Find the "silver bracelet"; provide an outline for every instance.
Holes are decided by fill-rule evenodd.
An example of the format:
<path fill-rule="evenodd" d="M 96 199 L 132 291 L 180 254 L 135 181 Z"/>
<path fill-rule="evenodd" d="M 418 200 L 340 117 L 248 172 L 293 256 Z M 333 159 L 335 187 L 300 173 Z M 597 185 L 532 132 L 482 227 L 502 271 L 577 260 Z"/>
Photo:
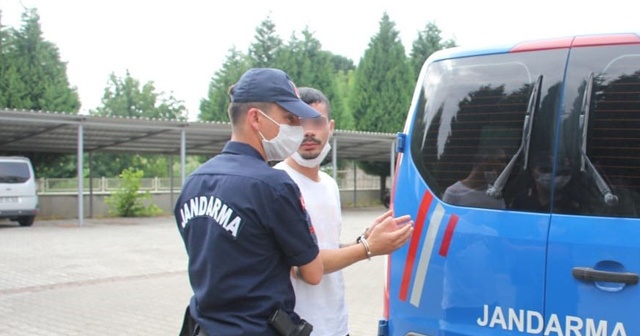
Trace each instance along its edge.
<path fill-rule="evenodd" d="M 367 240 L 364 236 L 364 233 L 359 239 L 360 243 L 362 243 L 365 248 L 368 260 L 371 260 L 371 256 L 372 256 L 369 244 Z"/>

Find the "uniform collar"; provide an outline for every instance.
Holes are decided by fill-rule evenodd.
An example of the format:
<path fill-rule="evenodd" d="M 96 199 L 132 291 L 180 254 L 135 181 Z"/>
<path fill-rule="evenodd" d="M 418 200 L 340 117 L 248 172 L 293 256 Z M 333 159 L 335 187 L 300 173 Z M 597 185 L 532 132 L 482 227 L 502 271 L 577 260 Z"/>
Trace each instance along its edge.
<path fill-rule="evenodd" d="M 241 155 L 244 155 L 254 157 L 262 161 L 265 161 L 261 154 L 254 148 L 248 144 L 243 142 L 234 141 L 230 141 L 225 144 L 222 153 Z"/>

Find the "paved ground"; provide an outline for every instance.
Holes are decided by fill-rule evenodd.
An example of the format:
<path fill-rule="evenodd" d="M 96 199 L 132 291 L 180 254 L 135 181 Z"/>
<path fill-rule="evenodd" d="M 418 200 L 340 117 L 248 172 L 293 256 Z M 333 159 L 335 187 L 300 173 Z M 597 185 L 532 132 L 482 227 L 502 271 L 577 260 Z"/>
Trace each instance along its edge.
<path fill-rule="evenodd" d="M 186 271 L 186 255 L 172 217 L 140 219 L 87 219 L 81 228 L 75 220 L 51 221 L 38 221 L 31 227 L 22 228 L 9 221 L 0 221 L 0 335 L 46 335 L 50 336 L 99 335 L 177 335 L 181 324 L 182 314 L 191 294 Z M 371 262 L 364 261 L 345 269 L 351 336 L 377 335 L 377 322 L 382 313 L 383 257 L 376 257 Z M 384 212 L 384 208 L 344 210 L 343 241 L 352 241 L 377 216 Z"/>

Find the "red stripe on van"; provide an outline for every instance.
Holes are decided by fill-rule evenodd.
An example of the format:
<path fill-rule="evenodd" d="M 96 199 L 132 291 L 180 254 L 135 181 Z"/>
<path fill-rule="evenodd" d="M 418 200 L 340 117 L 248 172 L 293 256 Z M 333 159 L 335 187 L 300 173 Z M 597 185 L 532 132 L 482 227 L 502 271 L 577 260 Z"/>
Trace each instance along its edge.
<path fill-rule="evenodd" d="M 636 44 L 640 44 L 640 36 L 633 33 L 629 33 L 627 34 L 614 34 L 588 35 L 541 40 L 519 43 L 509 51 L 512 52 L 520 52 L 540 50 L 565 48 L 574 47 L 580 47 L 604 45 Z"/>
<path fill-rule="evenodd" d="M 520 43 L 514 47 L 508 52 L 522 52 L 539 50 L 554 49 L 566 48 L 570 47 L 573 40 L 573 36 L 568 38 L 562 38 L 542 40 L 532 41 Z"/>
<path fill-rule="evenodd" d="M 433 199 L 433 195 L 428 190 L 424 195 L 419 208 L 411 241 L 403 273 L 402 281 L 400 289 L 400 299 L 406 302 L 410 282 L 417 252 L 422 230 L 426 219 L 429 208 Z"/>
<path fill-rule="evenodd" d="M 571 46 L 578 47 L 604 45 L 632 44 L 636 44 L 640 43 L 640 37 L 635 34 L 614 34 L 610 35 L 605 35 L 583 36 L 576 37 Z"/>
<path fill-rule="evenodd" d="M 440 256 L 446 257 L 448 253 L 449 248 L 452 237 L 459 218 L 456 214 L 452 214 L 448 222 L 443 238 L 439 252 Z"/>

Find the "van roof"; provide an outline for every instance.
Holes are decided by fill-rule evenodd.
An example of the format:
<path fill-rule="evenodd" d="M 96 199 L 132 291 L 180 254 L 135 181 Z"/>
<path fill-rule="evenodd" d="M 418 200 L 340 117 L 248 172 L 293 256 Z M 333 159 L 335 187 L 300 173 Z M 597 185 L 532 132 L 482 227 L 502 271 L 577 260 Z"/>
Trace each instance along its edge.
<path fill-rule="evenodd" d="M 29 162 L 30 164 L 30 159 L 26 157 L 22 156 L 0 156 L 0 161 L 14 161 Z"/>
<path fill-rule="evenodd" d="M 441 50 L 432 54 L 426 62 L 429 63 L 445 59 L 494 54 L 521 52 L 539 50 L 568 48 L 571 47 L 581 47 L 603 45 L 640 44 L 640 33 L 604 33 L 602 34 L 577 35 L 552 38 L 528 40 L 483 46 L 461 47 L 457 47 Z"/>

